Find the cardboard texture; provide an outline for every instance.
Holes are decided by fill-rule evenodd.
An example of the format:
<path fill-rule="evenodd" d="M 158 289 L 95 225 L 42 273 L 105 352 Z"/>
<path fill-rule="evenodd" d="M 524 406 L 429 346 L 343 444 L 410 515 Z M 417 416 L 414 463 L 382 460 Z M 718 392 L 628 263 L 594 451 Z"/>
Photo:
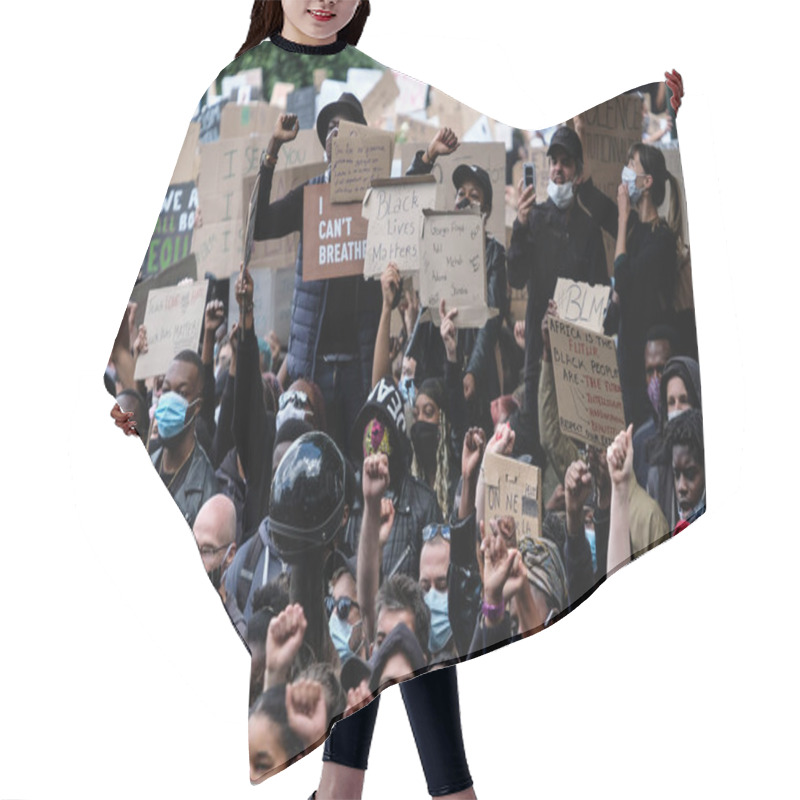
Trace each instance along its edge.
<path fill-rule="evenodd" d="M 198 350 L 204 315 L 208 285 L 206 280 L 189 284 L 152 290 L 148 295 L 144 321 L 147 330 L 148 352 L 141 354 L 137 360 L 135 370 L 135 380 L 163 374 L 176 354 L 185 349 Z"/>
<path fill-rule="evenodd" d="M 548 320 L 560 426 L 564 434 L 593 446 L 606 448 L 620 431 L 626 428 L 616 350 L 613 339 L 593 332 L 572 323 L 551 316 Z"/>
<path fill-rule="evenodd" d="M 303 281 L 335 278 L 363 274 L 368 222 L 361 215 L 361 203 L 332 204 L 330 200 L 331 184 L 306 185 L 304 192 L 303 257 Z"/>
<path fill-rule="evenodd" d="M 390 177 L 395 135 L 343 120 L 339 126 L 338 135 L 333 139 L 331 159 L 332 163 L 330 200 L 334 203 L 362 202 L 366 191 L 370 188 L 372 180 Z"/>
<path fill-rule="evenodd" d="M 438 117 L 440 127 L 451 127 L 460 139 L 470 129 L 481 116 L 480 112 L 462 103 L 438 89 L 431 87 L 429 94 L 430 99 L 427 111 L 429 117 Z"/>
<path fill-rule="evenodd" d="M 440 324 L 439 310 L 440 300 L 445 299 L 448 313 L 454 307 L 459 309 L 454 321 L 458 328 L 482 327 L 492 315 L 486 305 L 487 288 L 486 283 L 484 228 L 481 215 L 473 210 L 444 212 L 425 211 L 422 238 L 422 267 L 420 273 L 420 304 L 429 310 L 432 320 L 436 325 Z"/>
<path fill-rule="evenodd" d="M 504 145 L 498 142 L 486 143 L 474 143 L 466 142 L 461 144 L 455 152 L 448 156 L 442 156 L 436 159 L 431 172 L 439 186 L 436 209 L 450 209 L 454 207 L 456 191 L 452 181 L 453 172 L 460 164 L 477 165 L 486 170 L 490 177 L 493 194 L 492 211 L 487 220 L 486 229 L 501 242 L 505 242 L 505 215 L 504 204 L 506 159 Z M 404 174 L 412 163 L 417 150 L 426 148 L 436 130 L 421 144 L 405 143 L 401 149 L 402 169 Z"/>
<path fill-rule="evenodd" d="M 270 136 L 281 112 L 279 107 L 274 107 L 262 101 L 244 104 L 228 103 L 222 111 L 220 125 L 220 139 L 237 139 L 255 134 Z"/>
<path fill-rule="evenodd" d="M 391 70 L 386 70 L 380 79 L 362 101 L 362 106 L 368 125 L 375 127 L 384 127 L 387 118 L 394 118 L 394 103 L 400 92 Z"/>
<path fill-rule="evenodd" d="M 542 499 L 542 481 L 541 470 L 534 465 L 529 465 L 515 459 L 488 452 L 484 459 L 484 530 L 489 536 L 490 522 L 493 518 L 510 516 L 514 519 L 516 530 L 517 544 L 524 538 L 540 538 L 542 529 L 541 513 Z"/>
<path fill-rule="evenodd" d="M 196 182 L 199 173 L 200 165 L 199 144 L 200 126 L 199 122 L 191 122 L 188 129 L 172 176 L 170 180 L 170 185 L 185 183 L 192 181 Z"/>
<path fill-rule="evenodd" d="M 143 323 L 146 304 L 149 293 L 154 289 L 177 285 L 180 281 L 189 278 L 197 281 L 197 263 L 193 253 L 152 277 L 145 279 L 136 285 L 131 294 L 130 301 L 138 304 L 135 316 L 135 323 L 137 327 Z"/>
<path fill-rule="evenodd" d="M 390 261 L 396 263 L 401 273 L 420 270 L 420 243 L 423 221 L 423 208 L 434 208 L 437 190 L 435 179 L 431 176 L 414 176 L 407 178 L 391 179 L 375 182 L 365 195 L 362 207 L 362 215 L 369 220 L 364 271 L 365 278 L 379 276 Z"/>
<path fill-rule="evenodd" d="M 554 299 L 558 307 L 558 316 L 562 319 L 582 326 L 592 331 L 599 333 L 603 333 L 603 323 L 611 292 L 611 287 L 603 285 L 594 286 L 584 282 L 558 277 L 554 294 Z"/>

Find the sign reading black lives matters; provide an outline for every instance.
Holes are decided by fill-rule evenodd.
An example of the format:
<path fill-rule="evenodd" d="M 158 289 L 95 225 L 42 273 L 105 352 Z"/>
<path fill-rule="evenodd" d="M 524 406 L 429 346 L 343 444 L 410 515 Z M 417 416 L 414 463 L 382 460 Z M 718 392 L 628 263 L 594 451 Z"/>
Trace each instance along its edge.
<path fill-rule="evenodd" d="M 191 251 L 192 232 L 198 207 L 198 193 L 194 181 L 174 185 L 169 187 L 140 272 L 144 278 L 156 275 L 189 255 Z"/>

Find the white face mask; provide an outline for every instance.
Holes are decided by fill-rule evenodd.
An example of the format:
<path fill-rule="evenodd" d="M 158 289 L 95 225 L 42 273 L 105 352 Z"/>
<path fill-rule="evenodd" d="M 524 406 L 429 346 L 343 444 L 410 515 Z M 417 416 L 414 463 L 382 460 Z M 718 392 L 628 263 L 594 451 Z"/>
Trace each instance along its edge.
<path fill-rule="evenodd" d="M 683 413 L 685 409 L 676 409 L 668 412 L 668 421 L 671 421 Z"/>
<path fill-rule="evenodd" d="M 573 200 L 573 182 L 571 181 L 561 184 L 557 184 L 551 179 L 548 184 L 548 195 L 558 208 L 563 210 L 569 206 Z"/>
<path fill-rule="evenodd" d="M 631 202 L 634 204 L 638 203 L 642 195 L 643 190 L 636 186 L 636 179 L 639 177 L 635 171 L 626 165 L 622 168 L 621 178 L 622 182 L 626 185 Z"/>

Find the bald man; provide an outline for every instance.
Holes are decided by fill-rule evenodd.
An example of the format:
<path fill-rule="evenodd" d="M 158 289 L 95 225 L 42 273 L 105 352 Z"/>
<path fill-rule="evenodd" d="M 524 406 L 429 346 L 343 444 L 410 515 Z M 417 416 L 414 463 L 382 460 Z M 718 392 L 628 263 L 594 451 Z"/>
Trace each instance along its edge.
<path fill-rule="evenodd" d="M 193 531 L 205 570 L 213 586 L 217 590 L 234 625 L 243 637 L 246 632 L 246 623 L 232 598 L 228 598 L 222 578 L 234 558 L 236 551 L 236 510 L 230 498 L 222 494 L 215 494 L 202 505 L 195 520 Z"/>

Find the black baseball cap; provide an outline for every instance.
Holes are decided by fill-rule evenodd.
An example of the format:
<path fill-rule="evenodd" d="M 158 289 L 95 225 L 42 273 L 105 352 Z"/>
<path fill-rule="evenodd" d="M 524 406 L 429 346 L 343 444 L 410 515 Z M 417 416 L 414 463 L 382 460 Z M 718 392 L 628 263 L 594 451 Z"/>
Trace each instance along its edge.
<path fill-rule="evenodd" d="M 484 200 L 488 213 L 491 213 L 493 194 L 491 182 L 488 172 L 479 166 L 475 165 L 460 164 L 454 171 L 452 177 L 453 183 L 456 189 L 459 189 L 466 180 L 470 180 L 478 184 L 483 189 Z"/>
<path fill-rule="evenodd" d="M 566 126 L 561 126 L 556 130 L 551 139 L 549 147 L 547 151 L 547 156 L 550 156 L 554 147 L 562 147 L 576 162 L 583 163 L 583 154 L 581 141 L 576 132 L 572 129 Z"/>

